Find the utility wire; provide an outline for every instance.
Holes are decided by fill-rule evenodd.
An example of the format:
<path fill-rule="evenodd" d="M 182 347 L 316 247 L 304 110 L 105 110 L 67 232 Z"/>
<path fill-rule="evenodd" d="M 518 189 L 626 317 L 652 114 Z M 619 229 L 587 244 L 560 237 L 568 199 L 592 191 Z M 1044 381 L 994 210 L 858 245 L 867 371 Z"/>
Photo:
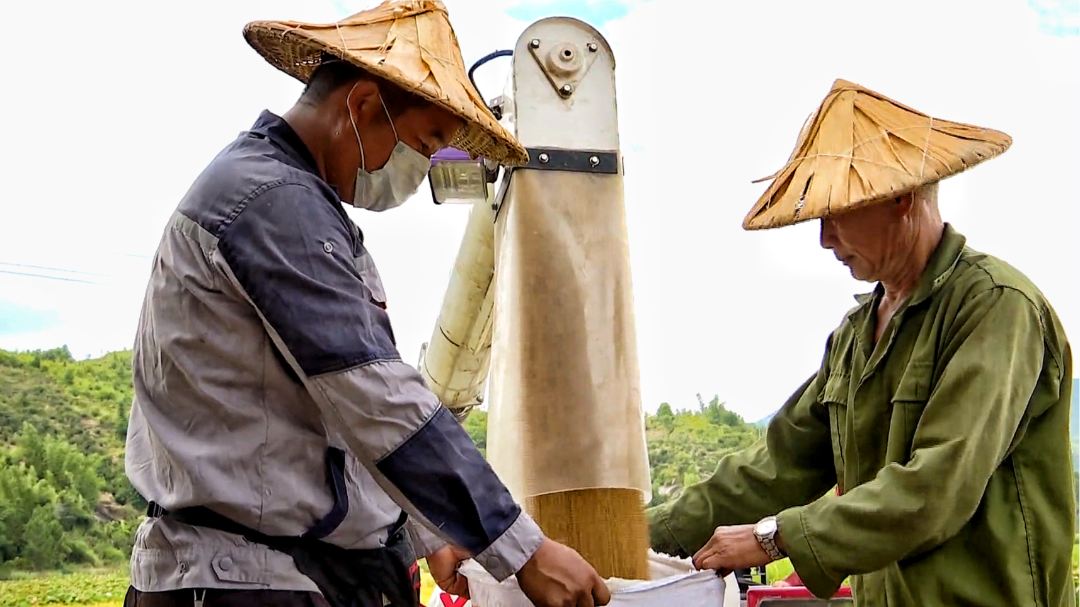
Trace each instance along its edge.
<path fill-rule="evenodd" d="M 107 283 L 83 280 L 72 278 L 45 275 L 39 274 L 19 272 L 0 269 L 0 274 L 7 274 L 28 277 L 41 278 L 62 281 L 72 282 L 106 286 L 115 286 Z"/>
<path fill-rule="evenodd" d="M 0 261 L 0 265 L 42 270 L 54 271 L 67 273 L 87 275 L 92 276 L 109 277 L 112 275 L 95 273 L 58 268 L 16 263 Z"/>

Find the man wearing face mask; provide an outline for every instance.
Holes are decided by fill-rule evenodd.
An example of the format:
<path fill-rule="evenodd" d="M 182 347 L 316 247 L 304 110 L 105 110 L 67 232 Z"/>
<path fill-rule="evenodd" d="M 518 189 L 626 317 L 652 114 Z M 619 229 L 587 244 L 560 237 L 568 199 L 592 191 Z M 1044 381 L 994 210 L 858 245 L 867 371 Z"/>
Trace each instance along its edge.
<path fill-rule="evenodd" d="M 274 66 L 307 84 L 299 101 L 281 117 L 267 111 L 210 163 L 184 196 L 166 228 L 154 260 L 134 347 L 134 398 L 128 431 L 126 466 L 131 483 L 149 501 L 148 517 L 136 533 L 126 605 L 324 605 L 356 607 L 418 604 L 417 558 L 426 557 L 434 578 L 447 592 L 468 595 L 457 565 L 470 556 L 500 581 L 512 575 L 536 605 L 605 605 L 611 596 L 602 579 L 575 551 L 549 539 L 514 500 L 453 417 L 426 388 L 417 371 L 400 360 L 385 308 L 385 294 L 361 233 L 343 209 L 342 200 L 369 211 L 384 211 L 402 204 L 422 184 L 432 153 L 449 144 L 509 165 L 527 162 L 527 152 L 497 123 L 469 83 L 445 8 L 438 1 L 390 2 L 330 25 L 256 21 L 245 28 L 245 39 Z"/>
<path fill-rule="evenodd" d="M 692 558 L 700 568 L 729 570 L 760 566 L 788 556 L 802 583 L 816 596 L 827 599 L 849 575 L 856 606 L 978 605 L 1007 607 L 1076 605 L 1071 560 L 1076 518 L 1069 431 L 1072 372 L 1071 348 L 1055 310 L 1031 280 L 1004 261 L 969 248 L 963 235 L 943 220 L 938 205 L 938 182 L 1006 151 L 1013 141 L 1002 132 L 930 117 L 854 83 L 838 80 L 803 130 L 791 158 L 745 219 L 744 229 L 766 229 L 819 219 L 821 243 L 859 280 L 875 283 L 828 338 L 820 367 L 807 377 L 771 420 L 764 441 L 720 460 L 712 477 L 686 489 L 676 500 L 649 511 L 652 546 L 658 551 Z M 804 294 L 793 294 L 791 304 L 796 311 Z"/>

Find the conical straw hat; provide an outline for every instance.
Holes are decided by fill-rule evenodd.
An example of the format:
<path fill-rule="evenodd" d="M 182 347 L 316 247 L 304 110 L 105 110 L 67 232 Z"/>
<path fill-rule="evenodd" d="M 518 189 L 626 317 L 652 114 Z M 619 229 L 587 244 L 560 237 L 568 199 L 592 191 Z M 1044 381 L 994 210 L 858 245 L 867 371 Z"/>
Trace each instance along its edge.
<path fill-rule="evenodd" d="M 776 174 L 758 181 L 773 179 L 772 183 L 742 222 L 746 230 L 775 228 L 838 214 L 883 200 L 896 198 L 917 188 L 949 177 L 1005 152 L 1013 140 L 1003 132 L 931 117 L 854 83 L 838 79 L 819 107 L 804 125 L 788 163 Z"/>
<path fill-rule="evenodd" d="M 306 84 L 324 53 L 338 57 L 450 111 L 464 120 L 466 124 L 456 135 L 450 145 L 468 152 L 474 157 L 481 156 L 508 165 L 521 165 L 529 162 L 526 150 L 494 117 L 469 81 L 455 33 L 450 25 L 448 12 L 443 3 L 436 0 L 389 1 L 331 24 L 313 24 L 290 21 L 256 21 L 246 25 L 243 32 L 248 43 L 272 65 Z"/>

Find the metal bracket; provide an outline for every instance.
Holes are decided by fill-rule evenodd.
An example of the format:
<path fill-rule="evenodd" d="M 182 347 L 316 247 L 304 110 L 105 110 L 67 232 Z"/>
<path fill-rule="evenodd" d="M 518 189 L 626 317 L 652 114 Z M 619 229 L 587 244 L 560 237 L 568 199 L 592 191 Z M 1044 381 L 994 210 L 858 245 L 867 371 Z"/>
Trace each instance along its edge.
<path fill-rule="evenodd" d="M 527 165 L 519 168 L 526 169 L 553 170 L 607 174 L 619 174 L 619 153 L 608 151 L 569 150 L 554 148 L 527 148 L 530 159 Z"/>
<path fill-rule="evenodd" d="M 533 38 L 528 45 L 530 52 L 542 71 L 560 96 L 566 99 L 573 94 L 593 63 L 599 51 L 599 45 L 594 41 L 587 42 L 583 48 L 573 43 L 565 41 L 546 42 L 538 38 Z"/>
<path fill-rule="evenodd" d="M 530 158 L 528 165 L 516 167 L 504 167 L 502 177 L 498 181 L 496 193 L 492 204 L 496 221 L 510 186 L 514 171 L 529 169 L 595 173 L 596 174 L 621 174 L 620 157 L 618 152 L 608 151 L 570 150 L 555 148 L 527 148 Z"/>

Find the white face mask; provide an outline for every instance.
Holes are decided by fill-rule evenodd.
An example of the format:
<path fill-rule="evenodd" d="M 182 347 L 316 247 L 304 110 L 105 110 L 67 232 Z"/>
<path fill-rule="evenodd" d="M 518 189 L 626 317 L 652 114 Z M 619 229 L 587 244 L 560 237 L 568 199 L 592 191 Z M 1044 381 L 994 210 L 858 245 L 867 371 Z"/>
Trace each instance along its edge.
<path fill-rule="evenodd" d="M 351 105 L 347 96 L 347 106 L 360 151 L 362 164 L 357 170 L 352 206 L 359 208 L 379 212 L 394 208 L 402 204 L 417 191 L 430 169 L 430 160 L 421 153 L 400 141 L 392 119 L 383 101 L 383 106 L 389 120 L 397 142 L 391 155 L 383 168 L 371 172 L 367 172 L 363 147 L 357 127 L 351 111 Z"/>

